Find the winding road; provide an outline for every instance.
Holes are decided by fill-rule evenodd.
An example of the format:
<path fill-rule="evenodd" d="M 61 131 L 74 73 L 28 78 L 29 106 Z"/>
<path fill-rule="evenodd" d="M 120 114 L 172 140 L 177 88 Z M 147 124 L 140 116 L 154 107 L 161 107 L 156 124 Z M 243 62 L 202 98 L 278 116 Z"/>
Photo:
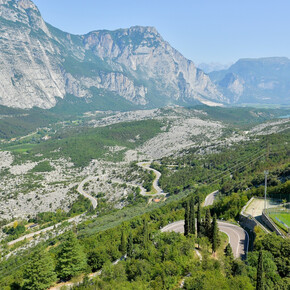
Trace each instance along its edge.
<path fill-rule="evenodd" d="M 236 258 L 240 257 L 245 259 L 248 249 L 249 238 L 247 232 L 240 227 L 236 225 L 222 221 L 218 221 L 218 225 L 220 230 L 228 235 L 231 246 L 233 250 L 233 253 Z M 147 194 L 144 188 L 140 185 L 141 194 L 145 196 L 149 196 L 166 195 L 163 190 L 159 187 L 158 183 L 161 176 L 160 172 L 150 167 L 150 162 L 139 162 L 138 166 L 155 173 L 156 177 L 153 182 L 153 186 L 156 192 L 155 194 Z M 77 190 L 80 194 L 84 196 L 90 200 L 94 209 L 96 208 L 98 204 L 97 199 L 85 192 L 83 188 L 86 183 L 97 178 L 91 176 L 86 178 L 78 185 Z M 181 233 L 185 232 L 184 231 L 184 220 L 181 220 L 168 225 L 161 229 L 162 232 L 166 232 L 173 231 Z M 12 245 L 18 242 L 32 237 L 48 231 L 60 225 L 60 223 L 53 226 L 51 226 L 33 233 L 28 234 L 8 243 L 8 245 Z M 214 191 L 207 196 L 204 203 L 204 206 L 212 205 L 219 191 Z M 67 220 L 69 223 L 77 221 L 85 214 L 80 215 Z"/>
<path fill-rule="evenodd" d="M 88 177 L 85 179 L 78 185 L 77 190 L 79 193 L 90 200 L 94 209 L 96 208 L 98 203 L 96 198 L 95 198 L 84 191 L 83 186 L 88 182 L 92 180 L 94 180 L 98 178 L 96 177 Z"/>
<path fill-rule="evenodd" d="M 229 238 L 229 242 L 232 248 L 234 257 L 237 258 L 241 258 L 245 260 L 248 249 L 248 235 L 246 231 L 242 228 L 236 225 L 220 221 L 218 221 L 219 230 L 222 232 L 226 233 Z M 168 225 L 161 229 L 161 232 L 169 232 L 173 231 L 179 233 L 184 233 L 184 220 L 180 220 L 180 221 L 175 222 Z"/>
<path fill-rule="evenodd" d="M 145 190 L 145 192 L 141 190 L 141 194 L 144 196 L 153 196 L 162 195 L 166 195 L 163 190 L 159 187 L 158 183 L 161 176 L 161 173 L 158 171 L 150 167 L 151 162 L 140 162 L 136 164 L 146 170 L 148 170 L 154 172 L 156 177 L 153 182 L 153 188 L 155 189 L 156 193 L 154 194 L 147 194 Z"/>
<path fill-rule="evenodd" d="M 242 228 L 238 226 L 228 222 L 218 221 L 218 226 L 220 231 L 225 233 L 229 237 L 229 242 L 232 248 L 234 257 L 237 258 L 245 259 L 248 251 L 249 241 L 249 237 L 247 232 Z M 161 229 L 161 232 L 168 232 L 173 231 L 179 233 L 184 233 L 184 219 L 179 221 L 175 222 L 166 226 Z M 219 191 L 218 190 L 209 194 L 205 199 L 204 206 L 212 205 Z"/>
<path fill-rule="evenodd" d="M 33 237 L 54 229 L 61 225 L 64 221 L 61 222 L 56 224 L 40 230 L 35 232 L 30 233 L 20 237 L 19 238 L 12 241 L 8 242 L 8 245 L 11 246 L 16 243 L 22 241 L 26 239 L 29 239 Z M 97 199 L 85 192 L 83 188 L 84 184 L 88 182 L 89 181 L 96 179 L 98 177 L 88 177 L 85 179 L 78 185 L 77 190 L 80 194 L 84 196 L 90 200 L 94 209 L 96 208 L 98 203 L 97 200 Z M 82 219 L 80 218 L 86 214 L 84 213 L 77 216 L 71 218 L 65 221 L 70 223 L 77 222 L 78 222 Z"/>
<path fill-rule="evenodd" d="M 150 168 L 150 162 L 141 162 L 137 164 L 147 170 L 153 171 L 156 175 L 156 177 L 153 183 L 153 186 L 157 192 L 158 193 L 152 194 L 147 194 L 145 189 L 141 186 L 139 186 L 141 190 L 140 194 L 144 196 L 148 196 L 152 197 L 160 194 L 165 195 L 165 194 L 162 190 L 158 185 L 158 182 L 161 175 L 161 173 L 154 169 Z M 94 209 L 97 207 L 98 203 L 97 198 L 96 198 L 85 192 L 84 188 L 83 188 L 86 183 L 92 180 L 94 180 L 98 178 L 94 176 L 90 176 L 81 181 L 77 188 L 77 191 L 82 195 L 90 200 Z M 8 242 L 8 245 L 11 246 L 18 242 L 23 241 L 23 240 L 33 238 L 33 237 L 54 229 L 61 225 L 64 222 L 61 222 L 54 225 L 25 235 L 20 237 L 19 238 L 12 241 Z M 74 217 L 67 220 L 66 221 L 70 223 L 74 222 L 78 222 L 82 219 L 80 218 L 86 214 L 84 213 L 82 214 Z M 133 184 L 129 184 L 127 185 L 135 186 L 137 186 Z"/>
<path fill-rule="evenodd" d="M 206 196 L 204 203 L 204 206 L 208 206 L 212 205 L 215 199 L 219 192 L 218 190 L 215 191 Z"/>

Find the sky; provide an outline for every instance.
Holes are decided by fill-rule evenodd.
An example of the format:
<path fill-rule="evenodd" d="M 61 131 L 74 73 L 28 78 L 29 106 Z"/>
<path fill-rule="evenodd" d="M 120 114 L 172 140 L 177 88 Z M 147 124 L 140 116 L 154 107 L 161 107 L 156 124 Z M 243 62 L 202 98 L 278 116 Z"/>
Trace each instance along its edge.
<path fill-rule="evenodd" d="M 197 63 L 208 63 L 215 62 L 225 64 L 232 63 L 241 58 L 254 58 L 259 57 L 282 56 L 290 57 L 290 0 L 284 0 L 148 0 L 51 0 L 34 0 L 33 2 L 37 5 L 45 21 L 58 28 L 73 34 L 85 34 L 91 31 L 103 29 L 114 30 L 120 28 L 126 28 L 137 25 L 148 26 L 154 26 L 166 41 L 188 58 Z"/>

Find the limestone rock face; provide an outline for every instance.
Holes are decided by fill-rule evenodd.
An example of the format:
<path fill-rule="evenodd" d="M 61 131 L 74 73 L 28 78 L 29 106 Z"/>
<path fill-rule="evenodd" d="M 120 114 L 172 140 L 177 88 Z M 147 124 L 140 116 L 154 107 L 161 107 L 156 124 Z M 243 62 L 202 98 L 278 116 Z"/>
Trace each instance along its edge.
<path fill-rule="evenodd" d="M 216 103 L 227 103 L 228 99 L 222 95 L 206 74 L 196 68 L 193 62 L 185 58 L 167 42 L 160 35 L 154 27 L 142 27 L 138 26 L 114 31 L 95 31 L 82 36 L 72 35 L 61 31 L 44 22 L 38 9 L 31 0 L 0 0 L 0 104 L 11 107 L 26 108 L 38 107 L 45 108 L 50 108 L 56 105 L 58 98 L 64 98 L 68 94 L 87 99 L 93 98 L 97 92 L 94 88 L 112 92 L 132 103 L 139 106 L 151 107 L 165 105 L 169 103 L 190 104 L 195 102 Z"/>
<path fill-rule="evenodd" d="M 289 83 L 290 67 L 290 60 L 285 57 L 267 57 L 269 58 L 245 59 L 241 59 L 227 69 L 226 70 L 216 71 L 209 73 L 211 80 L 218 86 L 219 90 L 223 92 L 224 95 L 228 97 L 231 103 L 257 103 L 290 104 L 290 87 Z"/>
<path fill-rule="evenodd" d="M 59 59 L 54 57 L 60 54 L 57 47 L 53 45 L 48 28 L 42 19 L 36 6 L 30 1 L 26 0 L 22 0 L 18 2 L 4 0 L 0 7 L 0 45 L 1 49 L 0 54 L 0 67 L 1 71 L 0 80 L 0 103 L 7 106 L 25 108 L 30 108 L 34 106 L 45 108 L 49 108 L 55 105 L 56 101 L 55 97 L 63 97 L 65 93 L 64 86 L 64 81 L 59 63 Z"/>
<path fill-rule="evenodd" d="M 127 29 L 122 29 L 115 31 L 98 31 L 90 33 L 84 37 L 85 48 L 92 50 L 96 55 L 102 59 L 108 59 L 127 68 L 134 77 L 138 79 L 142 79 L 146 82 L 150 81 L 155 85 L 156 89 L 162 91 L 169 99 L 178 100 L 185 102 L 196 99 L 202 101 L 208 99 L 219 102 L 227 102 L 227 100 L 216 88 L 207 75 L 195 67 L 194 63 L 181 55 L 178 51 L 171 47 L 169 43 L 164 40 L 154 27 L 141 27 L 138 26 Z"/>

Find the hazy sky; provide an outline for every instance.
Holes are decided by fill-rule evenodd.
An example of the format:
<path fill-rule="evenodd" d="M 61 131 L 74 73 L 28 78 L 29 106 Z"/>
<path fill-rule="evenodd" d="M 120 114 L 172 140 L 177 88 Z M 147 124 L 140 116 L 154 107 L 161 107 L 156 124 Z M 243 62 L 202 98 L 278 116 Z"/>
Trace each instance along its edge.
<path fill-rule="evenodd" d="M 34 2 L 40 10 L 45 21 L 65 31 L 76 34 L 84 34 L 93 30 L 106 29 L 112 30 L 137 25 L 155 26 L 164 38 L 174 47 L 180 51 L 183 55 L 197 63 L 204 62 L 215 62 L 226 63 L 233 62 L 240 58 L 251 57 L 284 56 L 290 57 L 290 0 L 284 0 L 148 0 L 58 0 L 35 0 Z"/>

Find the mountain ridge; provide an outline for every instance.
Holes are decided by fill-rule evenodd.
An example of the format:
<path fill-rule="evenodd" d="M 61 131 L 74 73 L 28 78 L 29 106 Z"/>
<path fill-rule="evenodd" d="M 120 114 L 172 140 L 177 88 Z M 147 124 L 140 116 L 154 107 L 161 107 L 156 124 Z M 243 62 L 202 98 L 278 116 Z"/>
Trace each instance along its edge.
<path fill-rule="evenodd" d="M 44 22 L 35 4 L 29 0 L 0 0 L 0 9 L 1 36 L 0 43 L 4 49 L 0 52 L 0 65 L 3 69 L 3 73 L 0 78 L 0 104 L 11 107 L 26 108 L 38 107 L 47 109 L 55 106 L 58 99 L 64 99 L 68 95 L 84 98 L 90 103 L 95 98 L 100 98 L 100 89 L 105 99 L 107 93 L 116 95 L 120 102 L 127 101 L 142 108 L 162 106 L 169 104 L 182 104 L 187 105 L 199 103 L 213 104 L 228 103 L 228 99 L 220 93 L 207 75 L 195 67 L 194 63 L 183 56 L 166 42 L 154 27 L 132 26 L 134 27 L 112 31 L 106 30 L 96 30 L 83 35 L 74 35 L 60 30 Z"/>
<path fill-rule="evenodd" d="M 219 89 L 225 96 L 229 98 L 232 103 L 269 103 L 284 104 L 290 103 L 290 87 L 289 83 L 290 77 L 290 60 L 286 57 L 265 57 L 261 58 L 245 58 L 239 60 L 226 70 L 215 71 L 208 74 L 213 82 L 217 85 Z"/>

